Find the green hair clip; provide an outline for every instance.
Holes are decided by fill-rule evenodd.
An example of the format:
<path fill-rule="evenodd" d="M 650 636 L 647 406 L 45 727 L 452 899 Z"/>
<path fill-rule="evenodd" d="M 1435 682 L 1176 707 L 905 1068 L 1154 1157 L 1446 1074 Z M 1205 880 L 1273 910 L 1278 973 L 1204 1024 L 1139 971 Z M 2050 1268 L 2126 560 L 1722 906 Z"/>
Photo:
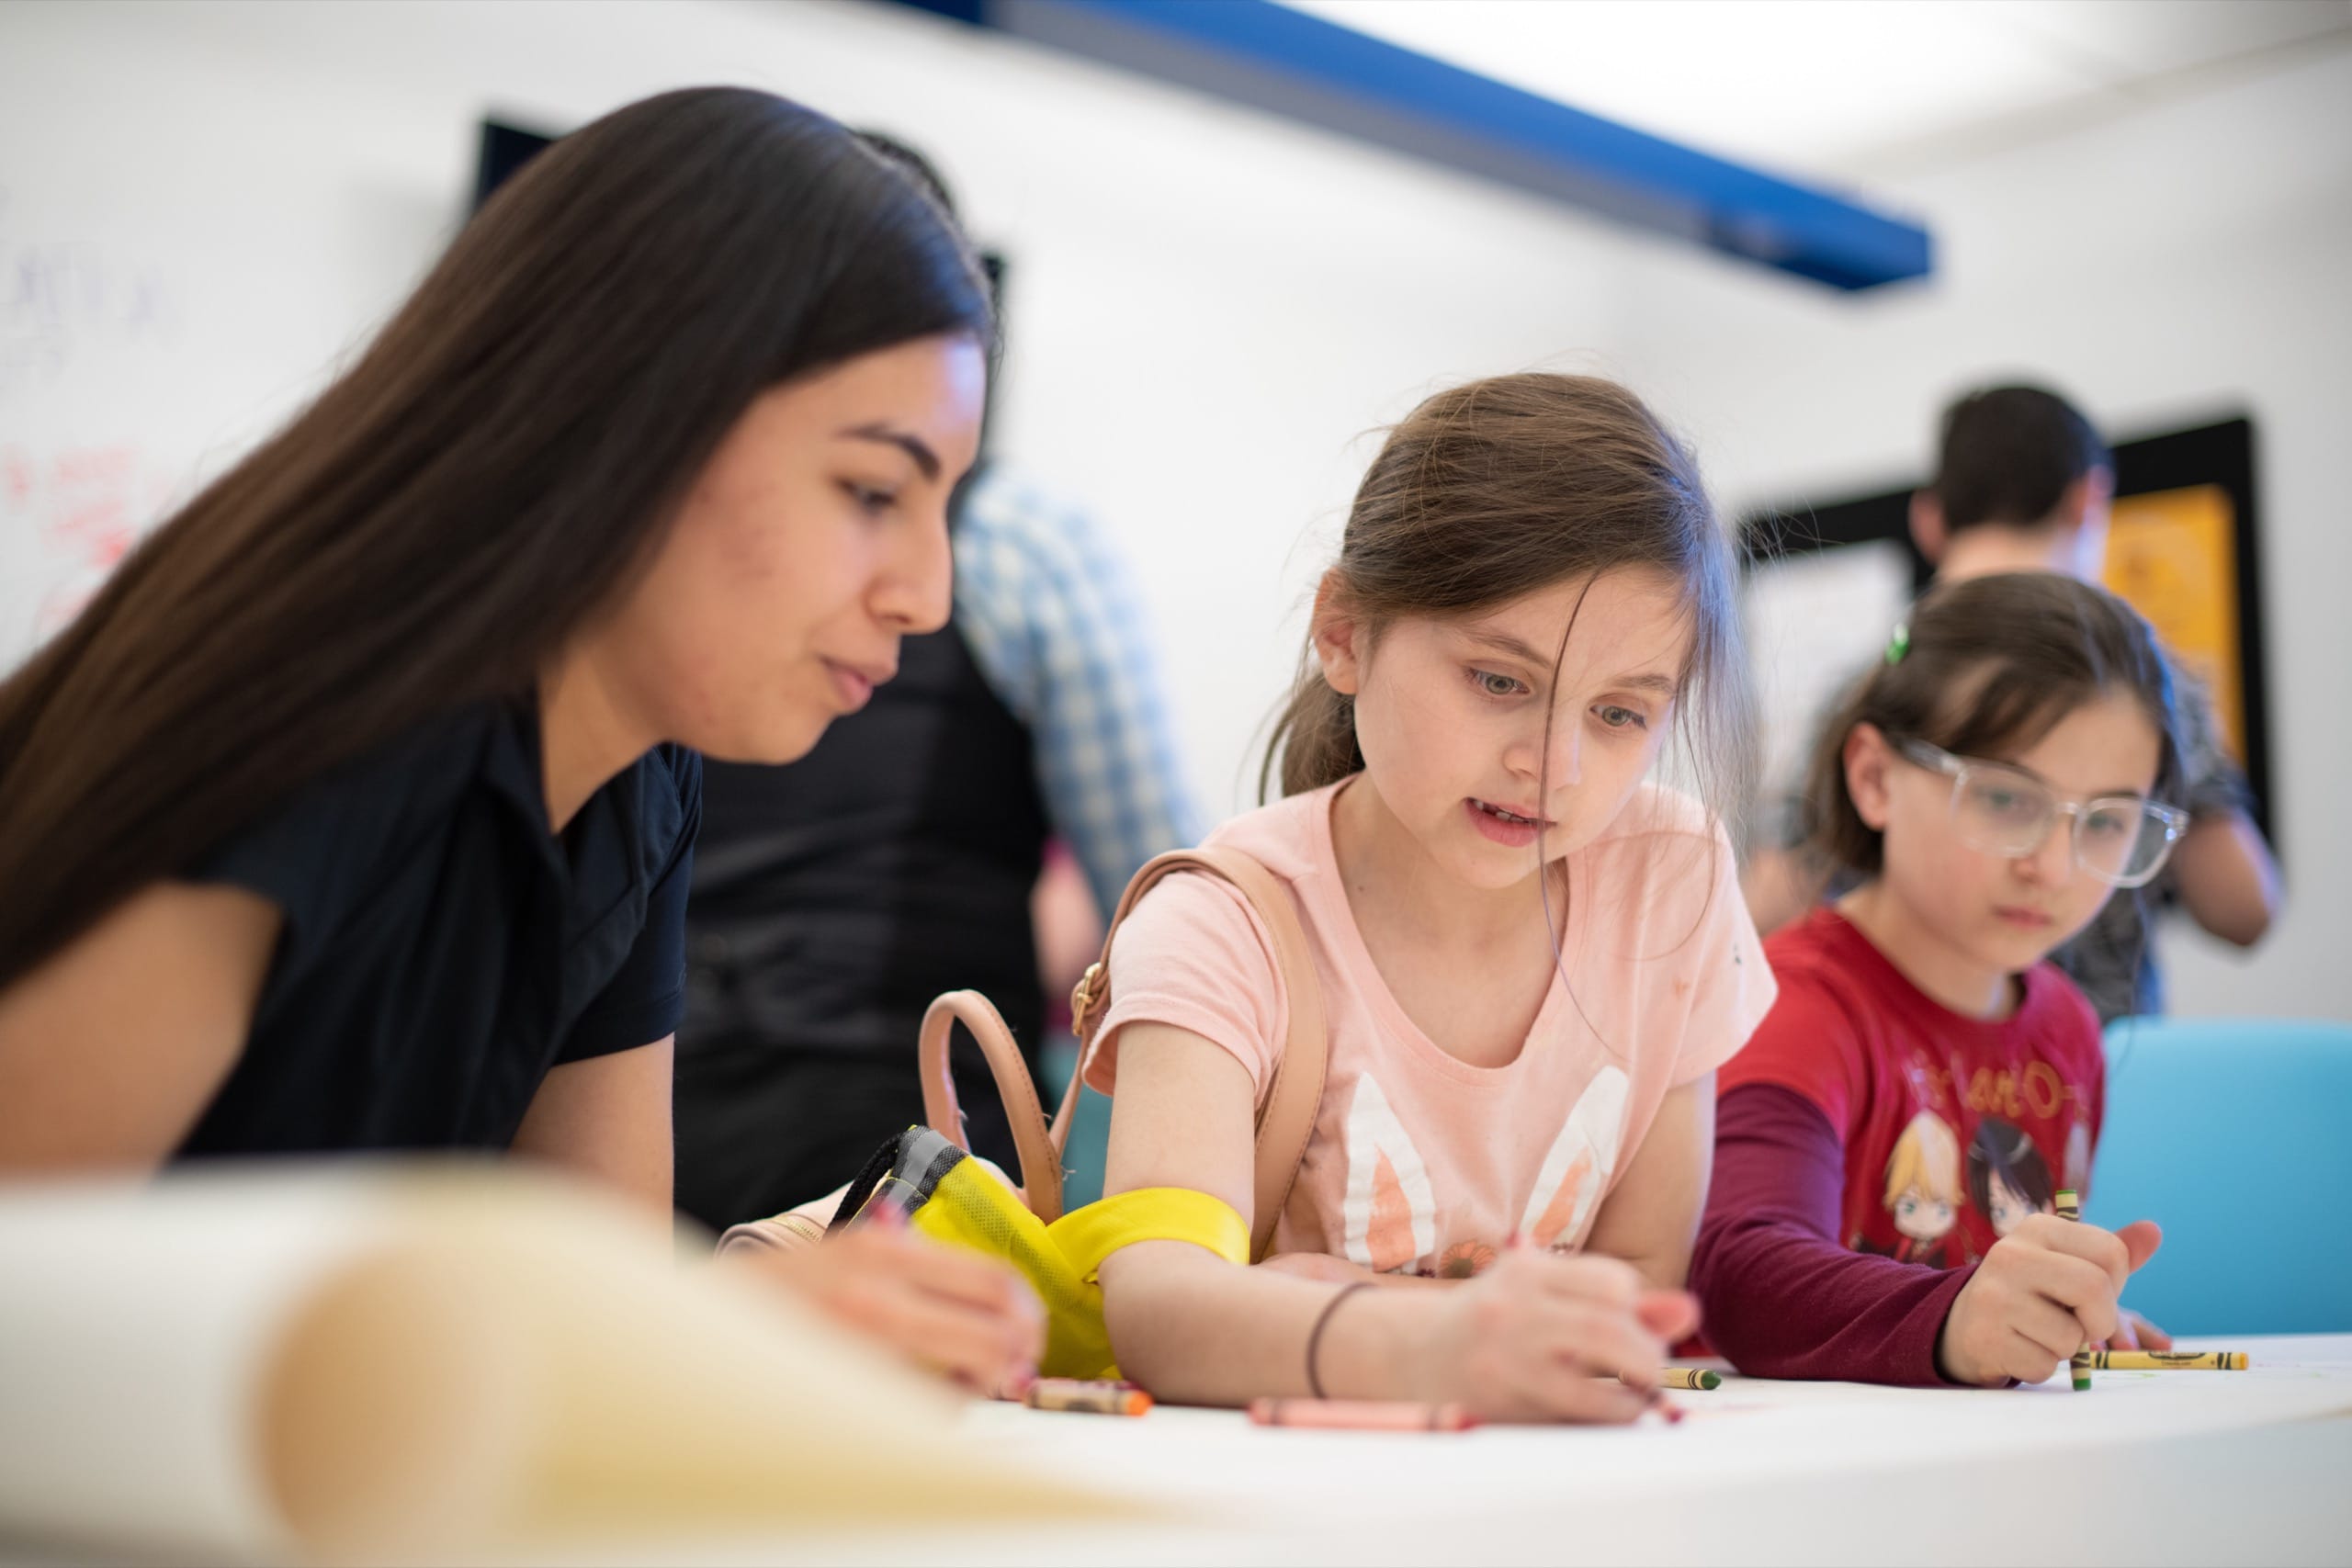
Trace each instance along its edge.
<path fill-rule="evenodd" d="M 1910 645 L 1910 630 L 1907 621 L 1896 624 L 1884 653 L 1885 662 L 1891 666 L 1899 664 L 1908 652 Z"/>

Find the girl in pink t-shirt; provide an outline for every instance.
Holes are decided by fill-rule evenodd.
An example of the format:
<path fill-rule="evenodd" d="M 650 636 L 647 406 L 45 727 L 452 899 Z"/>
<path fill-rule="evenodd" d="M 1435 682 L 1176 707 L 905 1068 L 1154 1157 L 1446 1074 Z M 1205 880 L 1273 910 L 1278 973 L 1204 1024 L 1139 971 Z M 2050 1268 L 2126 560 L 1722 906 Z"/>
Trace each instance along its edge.
<path fill-rule="evenodd" d="M 1330 1066 L 1313 1135 L 1266 1264 L 1244 1269 L 1178 1241 L 1128 1246 L 1102 1265 L 1106 1315 L 1121 1367 L 1167 1398 L 1211 1404 L 1292 1393 L 1459 1401 L 1489 1418 L 1631 1419 L 1696 1309 L 1681 1287 L 1706 1190 L 1715 1069 L 1743 1044 L 1775 994 L 1714 814 L 1647 778 L 1670 736 L 1711 794 L 1736 786 L 1747 736 L 1728 546 L 1684 450 L 1625 389 L 1594 378 L 1521 374 L 1469 384 L 1430 399 L 1396 428 L 1365 478 L 1313 613 L 1312 655 L 1269 750 L 1286 798 L 1228 824 L 1210 840 L 1250 852 L 1286 885 L 1308 940 L 1329 1012 Z M 1115 1097 L 1105 1191 L 1178 1186 L 1213 1194 L 1251 1220 L 1253 1109 L 1269 1090 L 1288 1009 L 1268 936 L 1238 893 L 1212 877 L 1176 875 L 1136 906 L 1113 951 L 1110 1006 L 1089 1081 Z"/>

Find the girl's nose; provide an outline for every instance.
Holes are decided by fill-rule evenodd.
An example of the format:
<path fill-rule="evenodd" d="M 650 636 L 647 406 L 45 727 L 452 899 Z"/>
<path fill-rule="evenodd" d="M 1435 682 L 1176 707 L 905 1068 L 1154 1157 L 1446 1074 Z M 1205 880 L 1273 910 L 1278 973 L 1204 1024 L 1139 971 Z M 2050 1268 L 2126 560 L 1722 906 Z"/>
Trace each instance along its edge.
<path fill-rule="evenodd" d="M 1549 757 L 1549 776 L 1554 785 L 1579 783 L 1580 774 L 1583 728 L 1575 712 L 1566 712 L 1556 716 L 1551 727 Z"/>
<path fill-rule="evenodd" d="M 2027 880 L 2040 886 L 2063 888 L 2071 881 L 2075 871 L 2071 818 L 2061 817 L 2055 820 L 2040 846 L 2031 853 L 2018 858 L 2015 864 Z"/>
<path fill-rule="evenodd" d="M 1581 761 L 1581 737 L 1573 714 L 1561 714 L 1553 718 L 1548 738 L 1540 728 L 1525 734 L 1506 752 L 1506 766 L 1532 784 L 1543 778 L 1553 788 L 1574 784 L 1579 781 Z"/>

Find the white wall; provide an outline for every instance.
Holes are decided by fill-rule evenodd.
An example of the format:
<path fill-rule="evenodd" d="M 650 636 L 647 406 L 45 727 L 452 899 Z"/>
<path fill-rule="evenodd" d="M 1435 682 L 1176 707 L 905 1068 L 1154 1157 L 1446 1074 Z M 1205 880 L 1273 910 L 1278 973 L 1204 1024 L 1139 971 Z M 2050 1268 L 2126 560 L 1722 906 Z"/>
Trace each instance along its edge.
<path fill-rule="evenodd" d="M 54 373 L 7 375 L 9 344 L 30 326 L 0 315 L 0 454 L 137 450 L 136 505 L 198 465 L 217 467 L 280 417 L 416 278 L 451 231 L 471 186 L 476 122 L 490 107 L 560 130 L 670 85 L 725 81 L 764 86 L 915 141 L 940 158 L 980 236 L 1012 258 L 1009 360 L 998 446 L 1010 459 L 1095 511 L 1128 547 L 1170 649 L 1169 671 L 1198 791 L 1216 815 L 1241 805 L 1245 752 L 1295 660 L 1300 606 L 1370 446 L 1355 438 L 1444 381 L 1577 354 L 1604 333 L 1620 283 L 1613 234 L 1574 215 L 1323 135 L 896 7 L 807 0 L 502 5 L 395 4 L 0 5 L 0 266 L 71 243 L 105 266 L 118 296 L 153 281 L 170 300 L 170 330 L 130 330 L 99 311 L 73 325 L 70 360 Z M 38 512 L 86 506 L 88 489 L 11 502 L 0 468 L 0 666 L 22 655 L 82 548 L 47 539 Z"/>
<path fill-rule="evenodd" d="M 2162 938 L 2177 1011 L 2352 1016 L 2352 815 L 2344 805 L 2352 772 L 2352 620 L 2345 606 L 2352 571 L 2352 53 L 2339 52 L 2258 80 L 2217 88 L 2015 150 L 1877 186 L 1878 193 L 1928 214 L 1940 250 L 1933 281 L 1850 301 L 1641 240 L 1627 297 L 1625 361 L 1698 438 L 1720 491 L 1752 502 L 1901 482 L 1927 470 L 1934 411 L 1960 386 L 1995 375 L 2028 371 L 2070 389 L 2112 434 L 2154 432 L 2232 408 L 2249 410 L 2256 427 L 2274 775 L 2290 897 L 2287 915 L 2255 955 L 2241 955 L 2176 920 Z"/>
<path fill-rule="evenodd" d="M 1249 742 L 1295 658 L 1299 607 L 1370 446 L 1359 436 L 1448 379 L 1550 362 L 1623 374 L 1696 436 L 1719 490 L 1745 499 L 1917 470 L 1934 408 L 1951 387 L 1990 370 L 2035 370 L 2072 388 L 2123 433 L 2244 403 L 2261 429 L 2279 788 L 2293 900 L 2287 921 L 2250 964 L 2167 937 L 2180 1008 L 2352 1016 L 2352 972 L 2330 940 L 2352 932 L 2352 825 L 2334 805 L 2352 756 L 2340 685 L 2352 541 L 2339 525 L 2352 344 L 2352 63 L 2339 59 L 1879 188 L 1927 213 L 1943 249 L 1934 283 L 1854 299 L 1634 235 L 1386 154 L 896 8 L 830 0 L 613 0 L 602 5 L 13 3 L 0 6 L 0 666 L 19 656 L 119 517 L 141 517 L 285 415 L 430 264 L 469 191 L 476 120 L 489 108 L 564 128 L 653 90 L 696 82 L 749 82 L 906 136 L 940 154 L 980 235 L 1012 257 L 1012 344 L 1000 445 L 1026 468 L 1095 509 L 1135 558 L 1161 632 L 1196 783 L 1213 810 L 1240 804 Z M 29 299 L 18 283 L 28 260 L 62 290 Z"/>

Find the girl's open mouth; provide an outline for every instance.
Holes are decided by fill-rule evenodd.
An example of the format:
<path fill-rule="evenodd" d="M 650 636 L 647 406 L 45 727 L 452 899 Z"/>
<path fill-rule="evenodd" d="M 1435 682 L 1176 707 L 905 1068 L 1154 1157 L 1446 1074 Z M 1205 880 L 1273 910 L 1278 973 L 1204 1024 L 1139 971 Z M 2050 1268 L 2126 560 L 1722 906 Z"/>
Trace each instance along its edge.
<path fill-rule="evenodd" d="M 1533 842 L 1541 829 L 1554 826 L 1547 820 L 1474 798 L 1465 799 L 1465 808 L 1476 829 L 1492 841 L 1521 849 Z"/>

